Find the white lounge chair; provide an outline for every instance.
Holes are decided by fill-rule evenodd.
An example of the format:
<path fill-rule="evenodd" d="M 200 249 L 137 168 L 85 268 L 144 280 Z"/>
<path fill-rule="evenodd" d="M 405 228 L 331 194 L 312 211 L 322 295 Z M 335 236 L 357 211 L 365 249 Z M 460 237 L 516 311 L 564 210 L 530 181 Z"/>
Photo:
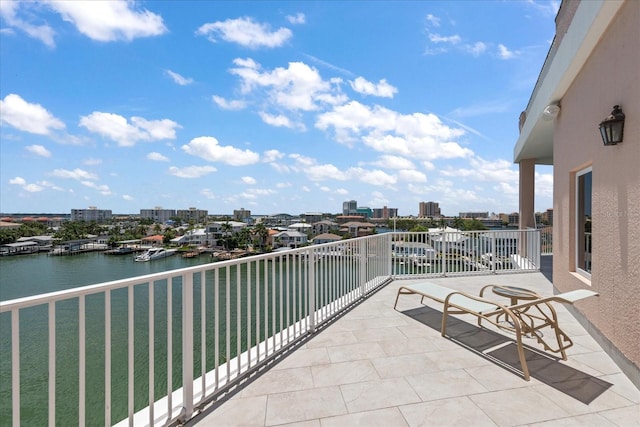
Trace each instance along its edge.
<path fill-rule="evenodd" d="M 574 344 L 569 336 L 560 329 L 556 312 L 551 303 L 555 302 L 570 304 L 585 298 L 599 295 L 593 291 L 582 289 L 547 297 L 539 296 L 532 292 L 527 294 L 528 299 L 514 304 L 506 305 L 488 298 L 484 296 L 485 291 L 503 287 L 496 285 L 488 285 L 482 288 L 478 297 L 442 286 L 426 282 L 403 285 L 399 288 L 394 306 L 395 309 L 400 295 L 416 294 L 421 296 L 421 304 L 426 297 L 444 305 L 442 318 L 441 335 L 446 336 L 447 319 L 449 314 L 470 314 L 476 316 L 480 327 L 483 319 L 501 329 L 515 334 L 519 359 L 525 380 L 529 381 L 530 377 L 522 343 L 522 334 L 537 338 L 538 343 L 542 344 L 545 350 L 561 354 L 563 360 L 567 360 L 566 350 Z M 553 330 L 557 346 L 551 345 L 544 339 L 543 328 L 549 328 Z"/>

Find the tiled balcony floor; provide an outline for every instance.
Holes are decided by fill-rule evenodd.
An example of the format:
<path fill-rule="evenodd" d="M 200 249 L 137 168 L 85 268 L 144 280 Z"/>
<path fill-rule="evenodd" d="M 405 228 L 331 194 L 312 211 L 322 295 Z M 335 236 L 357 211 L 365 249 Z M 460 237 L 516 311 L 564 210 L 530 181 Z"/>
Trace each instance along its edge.
<path fill-rule="evenodd" d="M 430 301 L 421 306 L 419 295 L 401 296 L 397 311 L 392 308 L 398 287 L 408 281 L 394 281 L 305 343 L 301 347 L 226 400 L 207 409 L 198 419 L 191 422 L 199 427 L 216 426 L 399 426 L 640 426 L 640 392 L 566 310 L 556 304 L 562 328 L 576 344 L 568 350 L 569 358 L 566 362 L 538 354 L 534 350 L 541 349 L 533 339 L 525 339 L 532 381 L 526 382 L 519 372 L 514 372 L 500 365 L 519 367 L 515 345 L 495 346 L 512 338 L 489 330 L 474 333 L 475 317 L 463 316 L 464 323 L 455 320 L 449 323 L 448 334 L 460 336 L 472 349 L 493 348 L 488 357 L 440 335 L 441 305 Z M 520 286 L 532 289 L 543 295 L 552 295 L 552 284 L 540 273 L 434 279 L 428 281 L 476 294 L 483 285 L 490 283 Z"/>

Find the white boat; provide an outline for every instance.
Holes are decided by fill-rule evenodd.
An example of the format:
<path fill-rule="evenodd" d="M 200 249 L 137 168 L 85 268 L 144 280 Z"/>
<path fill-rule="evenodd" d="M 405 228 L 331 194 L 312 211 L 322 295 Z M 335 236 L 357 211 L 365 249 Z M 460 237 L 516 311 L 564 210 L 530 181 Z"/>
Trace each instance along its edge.
<path fill-rule="evenodd" d="M 137 262 L 144 262 L 163 258 L 174 255 L 176 253 L 176 249 L 155 248 L 151 248 L 145 252 L 135 257 L 134 260 Z"/>

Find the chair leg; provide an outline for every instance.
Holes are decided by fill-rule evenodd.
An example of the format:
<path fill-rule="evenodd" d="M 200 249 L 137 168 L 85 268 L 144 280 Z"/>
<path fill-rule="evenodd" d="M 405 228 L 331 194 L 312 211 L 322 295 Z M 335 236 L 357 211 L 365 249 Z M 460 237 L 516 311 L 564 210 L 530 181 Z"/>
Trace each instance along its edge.
<path fill-rule="evenodd" d="M 441 336 L 444 337 L 445 337 L 446 333 L 446 327 L 448 315 L 448 307 L 446 303 L 443 308 L 442 322 L 441 325 Z"/>
<path fill-rule="evenodd" d="M 530 381 L 530 376 L 526 359 L 524 352 L 522 341 L 522 331 L 519 319 L 509 310 L 506 310 L 506 315 L 511 318 L 514 325 L 514 329 L 516 334 L 517 348 L 519 358 L 525 381 Z"/>

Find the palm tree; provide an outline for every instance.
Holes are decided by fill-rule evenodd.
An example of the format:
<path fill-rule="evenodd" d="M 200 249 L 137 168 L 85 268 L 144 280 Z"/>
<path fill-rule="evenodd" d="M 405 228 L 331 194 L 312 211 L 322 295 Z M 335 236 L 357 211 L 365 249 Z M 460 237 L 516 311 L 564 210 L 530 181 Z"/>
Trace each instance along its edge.
<path fill-rule="evenodd" d="M 237 240 L 239 244 L 242 248 L 246 249 L 251 241 L 251 230 L 246 227 L 244 227 L 244 228 L 237 233 L 236 232 L 237 238 Z"/>
<path fill-rule="evenodd" d="M 258 247 L 259 247 L 261 251 L 263 251 L 269 234 L 269 232 L 265 225 L 261 223 L 258 223 L 254 228 L 253 233 L 256 238 Z"/>

